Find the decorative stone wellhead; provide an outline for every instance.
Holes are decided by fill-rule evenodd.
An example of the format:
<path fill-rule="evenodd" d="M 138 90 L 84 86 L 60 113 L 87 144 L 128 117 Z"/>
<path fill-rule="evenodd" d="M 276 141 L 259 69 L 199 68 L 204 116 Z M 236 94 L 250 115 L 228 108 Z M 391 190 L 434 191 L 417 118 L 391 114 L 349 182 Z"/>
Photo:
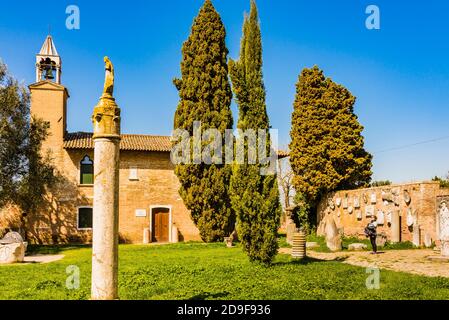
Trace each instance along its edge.
<path fill-rule="evenodd" d="M 94 131 L 93 137 L 94 143 L 94 183 L 93 228 L 92 275 L 92 287 L 91 296 L 92 300 L 111 300 L 118 299 L 118 254 L 119 196 L 119 173 L 120 121 L 120 110 L 113 97 L 114 79 L 114 69 L 109 57 L 104 57 L 106 75 L 103 93 L 98 104 L 94 109 L 92 119 Z"/>

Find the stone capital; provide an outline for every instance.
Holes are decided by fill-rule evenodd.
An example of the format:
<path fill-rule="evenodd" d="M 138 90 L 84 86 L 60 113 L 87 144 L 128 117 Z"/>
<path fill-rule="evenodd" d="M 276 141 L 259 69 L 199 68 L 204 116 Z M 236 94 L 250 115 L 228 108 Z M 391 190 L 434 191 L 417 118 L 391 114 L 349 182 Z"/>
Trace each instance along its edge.
<path fill-rule="evenodd" d="M 120 117 L 121 111 L 117 104 L 112 96 L 104 95 L 100 99 L 100 100 L 96 107 L 95 105 L 94 111 L 92 116 L 92 120 L 94 129 L 93 139 L 102 138 L 116 139 L 120 140 L 120 134 L 121 130 L 120 125 L 121 119 Z"/>

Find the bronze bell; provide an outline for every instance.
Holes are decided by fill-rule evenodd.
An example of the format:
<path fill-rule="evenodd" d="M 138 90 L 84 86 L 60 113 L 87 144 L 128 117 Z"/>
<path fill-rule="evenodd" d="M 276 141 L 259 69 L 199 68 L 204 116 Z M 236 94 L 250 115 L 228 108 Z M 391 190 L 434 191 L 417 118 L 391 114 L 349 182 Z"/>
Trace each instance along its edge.
<path fill-rule="evenodd" d="M 44 74 L 45 79 L 49 79 L 50 80 L 54 79 L 53 70 L 54 69 L 50 66 L 48 66 L 47 68 L 46 66 L 45 72 L 45 76 Z"/>

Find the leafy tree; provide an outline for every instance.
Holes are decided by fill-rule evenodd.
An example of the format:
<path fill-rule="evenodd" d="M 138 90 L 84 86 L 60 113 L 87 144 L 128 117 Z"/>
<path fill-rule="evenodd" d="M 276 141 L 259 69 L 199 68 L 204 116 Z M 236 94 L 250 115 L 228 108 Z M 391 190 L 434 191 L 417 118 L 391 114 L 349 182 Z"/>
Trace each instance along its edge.
<path fill-rule="evenodd" d="M 386 181 L 375 181 L 371 183 L 371 187 L 375 187 L 388 186 L 392 184 L 392 182 L 388 180 L 384 180 Z"/>
<path fill-rule="evenodd" d="M 15 206 L 19 208 L 21 225 L 17 227 L 25 227 L 26 215 L 34 210 L 43 202 L 47 188 L 53 185 L 55 179 L 49 155 L 44 155 L 41 151 L 42 142 L 47 138 L 49 125 L 40 119 L 32 118 L 30 114 L 30 97 L 26 88 L 18 83 L 13 77 L 8 74 L 6 66 L 0 62 L 0 207 Z"/>
<path fill-rule="evenodd" d="M 363 128 L 354 112 L 354 105 L 356 98 L 344 87 L 325 77 L 322 70 L 315 66 L 311 69 L 304 69 L 299 78 L 292 119 L 290 154 L 291 165 L 295 175 L 293 181 L 296 191 L 302 194 L 303 199 L 313 211 L 321 197 L 328 192 L 338 190 L 350 189 L 368 186 L 371 179 L 372 156 L 364 148 L 364 139 L 362 135 Z"/>
<path fill-rule="evenodd" d="M 239 238 L 251 261 L 259 261 L 266 264 L 270 263 L 277 252 L 278 247 L 277 238 L 277 233 L 280 223 L 281 209 L 279 201 L 279 191 L 276 175 L 261 175 L 261 164 L 252 164 L 235 164 L 231 181 L 231 194 L 232 204 L 237 216 L 237 229 Z M 245 16 L 243 28 L 243 37 L 241 43 L 240 56 L 238 61 L 230 61 L 230 73 L 234 92 L 236 96 L 239 108 L 238 128 L 243 131 L 263 129 L 268 130 L 270 126 L 265 103 L 265 89 L 263 81 L 262 64 L 262 51 L 261 34 L 257 9 L 255 2 L 251 0 L 251 10 L 249 16 Z M 245 154 L 245 159 L 248 158 L 248 141 L 244 141 L 246 145 Z M 270 147 L 269 136 L 267 140 L 268 150 Z"/>
<path fill-rule="evenodd" d="M 232 98 L 232 93 L 228 77 L 227 57 L 228 53 L 225 43 L 226 31 L 221 19 L 210 0 L 206 0 L 198 15 L 195 19 L 188 40 L 184 43 L 182 51 L 183 55 L 181 69 L 182 78 L 173 80 L 179 92 L 180 100 L 174 119 L 174 128 L 187 130 L 193 136 L 193 125 L 195 121 L 201 121 L 202 132 L 210 128 L 218 129 L 224 138 L 224 130 L 233 128 L 233 120 L 230 106 Z M 220 241 L 234 230 L 235 216 L 232 210 L 228 192 L 232 170 L 231 165 L 203 164 L 181 164 L 176 166 L 175 171 L 181 183 L 180 194 L 191 213 L 193 221 L 199 229 L 202 239 L 207 242 Z"/>
<path fill-rule="evenodd" d="M 440 188 L 449 188 L 449 174 L 445 177 L 447 178 L 444 178 L 436 176 L 431 180 L 440 183 Z"/>

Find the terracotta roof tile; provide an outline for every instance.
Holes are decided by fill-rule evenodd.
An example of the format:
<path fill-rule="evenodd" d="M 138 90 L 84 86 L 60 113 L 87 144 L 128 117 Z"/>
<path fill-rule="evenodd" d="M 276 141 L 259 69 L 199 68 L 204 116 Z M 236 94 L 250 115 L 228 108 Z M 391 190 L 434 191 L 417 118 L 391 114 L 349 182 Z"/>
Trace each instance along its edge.
<path fill-rule="evenodd" d="M 130 134 L 123 134 L 119 149 L 129 151 L 146 151 L 167 152 L 171 152 L 171 142 L 169 136 L 134 135 Z M 77 132 L 75 133 L 68 133 L 64 140 L 64 149 L 93 149 L 94 146 L 92 137 L 93 133 Z"/>
<path fill-rule="evenodd" d="M 169 136 L 136 135 L 128 134 L 123 134 L 120 146 L 120 150 L 129 151 L 142 151 L 165 152 L 171 152 L 172 146 L 171 141 Z M 92 137 L 93 133 L 79 132 L 68 133 L 64 140 L 64 149 L 93 149 L 94 146 Z M 279 150 L 278 155 L 280 159 L 290 157 L 288 152 Z"/>

